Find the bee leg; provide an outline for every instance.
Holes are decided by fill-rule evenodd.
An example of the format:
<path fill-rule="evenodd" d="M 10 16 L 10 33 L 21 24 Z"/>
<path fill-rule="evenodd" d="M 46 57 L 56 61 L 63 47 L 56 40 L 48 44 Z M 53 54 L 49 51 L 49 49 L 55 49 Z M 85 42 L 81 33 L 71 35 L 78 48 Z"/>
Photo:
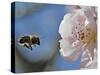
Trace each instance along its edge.
<path fill-rule="evenodd" d="M 31 45 L 24 44 L 25 47 L 32 50 L 32 49 Z"/>
<path fill-rule="evenodd" d="M 32 47 L 30 43 L 29 46 L 32 51 Z"/>
<path fill-rule="evenodd" d="M 27 48 L 28 48 L 30 47 L 26 44 L 23 45 Z"/>
<path fill-rule="evenodd" d="M 32 51 L 32 46 L 30 44 L 30 48 Z"/>

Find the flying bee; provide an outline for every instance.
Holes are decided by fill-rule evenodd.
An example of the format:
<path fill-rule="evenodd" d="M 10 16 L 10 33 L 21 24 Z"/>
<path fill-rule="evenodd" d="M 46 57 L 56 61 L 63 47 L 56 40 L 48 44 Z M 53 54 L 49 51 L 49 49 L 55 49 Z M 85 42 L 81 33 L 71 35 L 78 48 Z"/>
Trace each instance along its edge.
<path fill-rule="evenodd" d="M 34 35 L 26 35 L 28 36 L 23 36 L 18 39 L 18 41 L 19 45 L 20 45 L 29 49 L 32 50 L 32 45 L 36 46 L 34 45 L 37 45 L 35 44 L 40 45 L 40 40 L 38 36 Z"/>

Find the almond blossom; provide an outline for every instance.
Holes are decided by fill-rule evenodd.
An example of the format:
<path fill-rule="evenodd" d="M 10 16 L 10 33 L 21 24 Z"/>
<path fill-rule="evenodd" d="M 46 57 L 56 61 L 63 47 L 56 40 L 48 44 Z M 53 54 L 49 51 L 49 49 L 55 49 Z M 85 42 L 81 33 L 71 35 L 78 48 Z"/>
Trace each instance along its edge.
<path fill-rule="evenodd" d="M 72 10 L 71 12 L 66 14 L 63 19 L 59 27 L 59 34 L 60 34 L 62 39 L 58 42 L 60 42 L 60 53 L 62 57 L 66 60 L 70 60 L 68 61 L 72 62 L 80 58 L 81 57 L 80 65 L 80 69 L 85 68 L 96 68 L 97 66 L 97 11 L 96 7 L 82 6 L 84 7 L 79 7 Z"/>

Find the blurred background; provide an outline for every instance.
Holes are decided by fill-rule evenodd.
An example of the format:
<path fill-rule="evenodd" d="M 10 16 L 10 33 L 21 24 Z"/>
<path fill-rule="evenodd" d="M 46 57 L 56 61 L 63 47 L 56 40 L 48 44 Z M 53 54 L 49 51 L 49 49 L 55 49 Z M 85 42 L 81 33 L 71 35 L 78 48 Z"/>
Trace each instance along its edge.
<path fill-rule="evenodd" d="M 50 71 L 54 71 L 71 70 L 75 70 L 79 69 L 80 61 L 80 59 L 79 59 L 74 62 L 69 62 L 64 60 L 61 56 L 59 52 L 59 42 L 60 36 L 58 32 L 59 26 L 65 14 L 69 12 L 70 6 L 54 4 L 50 4 L 36 3 L 16 2 L 15 3 L 15 42 L 16 50 L 15 59 L 15 63 L 16 73 L 31 72 L 35 72 Z M 31 34 L 35 35 L 34 34 L 38 36 L 40 39 L 40 46 L 37 45 L 36 48 L 34 45 L 32 51 L 27 48 L 23 47 L 22 48 L 19 44 L 18 46 L 18 38 L 20 38 L 22 36 L 29 35 L 33 35 Z M 67 27 L 66 28 L 67 30 Z"/>

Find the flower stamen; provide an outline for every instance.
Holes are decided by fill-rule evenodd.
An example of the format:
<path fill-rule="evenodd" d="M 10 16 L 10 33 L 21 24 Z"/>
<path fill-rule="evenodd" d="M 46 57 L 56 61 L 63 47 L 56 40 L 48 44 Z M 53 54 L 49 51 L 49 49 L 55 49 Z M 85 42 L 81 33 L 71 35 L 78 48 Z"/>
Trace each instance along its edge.
<path fill-rule="evenodd" d="M 79 34 L 79 39 L 78 37 L 79 41 L 80 41 L 84 44 L 86 44 L 86 46 L 87 46 L 92 43 L 96 42 L 96 33 L 91 27 L 87 26 L 85 26 L 82 32 L 79 32 L 78 36 Z"/>

